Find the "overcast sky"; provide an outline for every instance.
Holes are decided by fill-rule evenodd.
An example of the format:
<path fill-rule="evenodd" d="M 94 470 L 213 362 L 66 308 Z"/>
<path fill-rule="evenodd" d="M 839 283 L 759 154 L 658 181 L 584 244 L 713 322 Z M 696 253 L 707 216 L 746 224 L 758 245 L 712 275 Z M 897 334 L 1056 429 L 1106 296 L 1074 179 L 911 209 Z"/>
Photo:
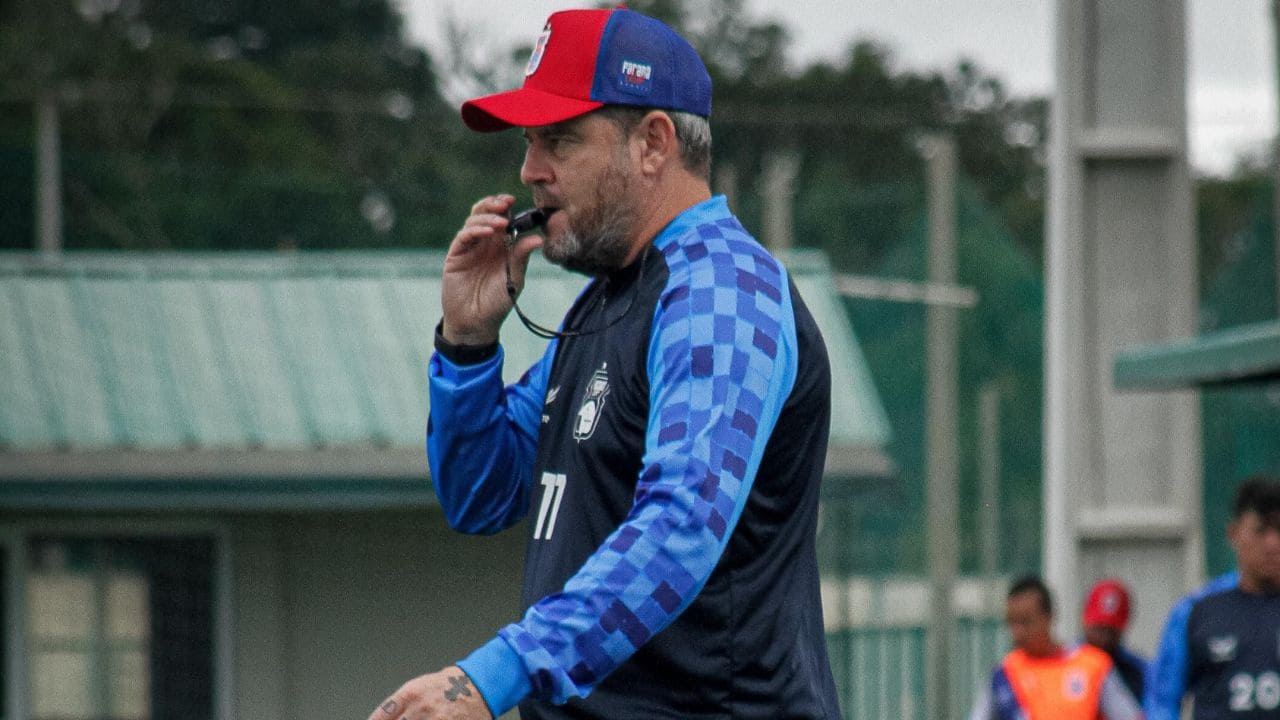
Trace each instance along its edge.
<path fill-rule="evenodd" d="M 789 28 L 796 63 L 824 57 L 839 58 L 852 39 L 872 38 L 890 49 L 898 67 L 918 69 L 951 68 L 960 57 L 967 57 L 1001 79 L 1015 95 L 1048 94 L 1053 88 L 1053 28 L 1054 0 L 791 0 L 787 2 L 747 0 L 756 17 L 772 17 Z M 1192 163 L 1203 172 L 1225 172 L 1239 153 L 1260 152 L 1275 132 L 1277 113 L 1274 52 L 1269 0 L 1186 0 L 1188 20 L 1188 100 Z M 408 20 L 410 35 L 434 54 L 441 48 L 442 19 L 450 13 L 476 32 L 491 32 L 498 43 L 532 45 L 547 15 L 558 9 L 589 6 L 589 2 L 565 0 L 399 0 Z"/>

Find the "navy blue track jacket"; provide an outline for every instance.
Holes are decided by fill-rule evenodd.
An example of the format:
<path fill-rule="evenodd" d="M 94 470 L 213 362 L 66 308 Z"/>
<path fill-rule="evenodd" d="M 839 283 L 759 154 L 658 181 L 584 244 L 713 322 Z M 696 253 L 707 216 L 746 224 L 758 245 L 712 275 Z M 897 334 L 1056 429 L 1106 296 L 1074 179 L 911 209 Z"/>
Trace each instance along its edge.
<path fill-rule="evenodd" d="M 1157 653 L 1147 671 L 1145 708 L 1147 720 L 1177 720 L 1184 695 L 1190 695 L 1194 703 L 1193 720 L 1280 720 L 1280 594 L 1247 593 L 1240 589 L 1237 572 L 1217 578 L 1175 605 L 1169 616 Z"/>
<path fill-rule="evenodd" d="M 753 240 L 717 196 L 684 212 L 656 237 L 643 260 L 588 285 L 561 323 L 565 329 L 608 327 L 600 332 L 552 341 L 541 361 L 510 387 L 501 385 L 501 355 L 474 365 L 455 364 L 437 353 L 432 359 L 428 445 L 433 481 L 449 522 L 463 532 L 494 533 L 528 516 L 523 617 L 460 663 L 497 715 L 519 702 L 522 718 L 646 718 L 839 718 L 825 645 L 815 548 L 818 491 L 826 453 L 830 412 L 830 372 L 822 336 L 782 266 Z"/>

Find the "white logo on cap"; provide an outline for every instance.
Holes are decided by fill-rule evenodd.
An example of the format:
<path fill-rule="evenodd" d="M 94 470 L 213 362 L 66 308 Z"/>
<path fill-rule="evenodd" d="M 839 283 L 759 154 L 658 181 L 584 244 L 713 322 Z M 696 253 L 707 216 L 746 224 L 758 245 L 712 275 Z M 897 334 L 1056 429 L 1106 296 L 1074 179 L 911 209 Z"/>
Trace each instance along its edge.
<path fill-rule="evenodd" d="M 536 42 L 526 67 L 525 74 L 526 77 L 533 75 L 537 70 L 544 54 L 551 34 L 551 25 L 548 23 L 538 38 Z"/>
<path fill-rule="evenodd" d="M 649 64 L 628 60 L 624 60 L 621 69 L 622 75 L 620 85 L 624 90 L 634 94 L 647 94 L 652 89 L 653 67 Z"/>

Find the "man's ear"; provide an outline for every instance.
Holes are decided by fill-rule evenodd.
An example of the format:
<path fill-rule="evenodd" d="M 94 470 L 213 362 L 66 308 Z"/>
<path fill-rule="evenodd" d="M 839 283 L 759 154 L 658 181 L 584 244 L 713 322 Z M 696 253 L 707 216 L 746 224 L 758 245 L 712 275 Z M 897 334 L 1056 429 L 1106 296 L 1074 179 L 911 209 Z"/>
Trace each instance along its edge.
<path fill-rule="evenodd" d="M 633 137 L 637 140 L 640 147 L 640 169 L 643 174 L 650 177 L 659 175 L 668 163 L 679 162 L 679 150 L 674 125 L 669 115 L 661 110 L 654 110 L 647 113 L 636 128 Z"/>

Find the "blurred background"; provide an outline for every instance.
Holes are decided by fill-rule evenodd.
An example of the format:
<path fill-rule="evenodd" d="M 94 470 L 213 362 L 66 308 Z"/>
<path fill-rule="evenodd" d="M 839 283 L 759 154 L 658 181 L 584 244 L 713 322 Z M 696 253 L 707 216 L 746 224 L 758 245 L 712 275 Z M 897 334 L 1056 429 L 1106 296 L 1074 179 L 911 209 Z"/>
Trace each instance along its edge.
<path fill-rule="evenodd" d="M 518 133 L 471 134 L 456 111 L 463 98 L 516 85 L 545 15 L 574 3 L 422 0 L 9 0 L 0 9 L 0 472 L 0 579 L 4 579 L 0 718 L 273 718 L 357 716 L 410 676 L 457 658 L 514 613 L 520 538 L 462 541 L 440 528 L 420 451 L 426 408 L 422 377 L 437 313 L 440 254 L 476 197 L 501 190 L 529 200 L 517 177 L 524 142 Z M 798 2 L 637 0 L 628 6 L 668 21 L 697 46 L 714 76 L 714 180 L 746 225 L 811 282 L 846 373 L 844 456 L 830 460 L 820 540 L 833 660 L 848 718 L 934 718 L 926 694 L 943 692 L 955 718 L 1007 644 L 1001 622 L 1003 590 L 1013 576 L 1044 570 L 1047 239 L 1057 11 L 1053 2 Z M 1176 148 L 1188 171 L 1196 335 L 1276 319 L 1274 5 L 1266 0 L 1186 2 L 1185 146 Z M 1280 384 L 1208 385 L 1197 399 L 1203 572 L 1230 569 L 1221 510 L 1245 474 L 1280 470 Z M 950 571 L 931 554 L 930 405 L 939 377 L 949 384 L 952 496 Z M 926 657 L 938 588 L 950 596 L 949 685 L 931 685 Z M 536 315 L 551 321 L 580 283 L 544 266 L 531 288 Z M 950 368 L 934 374 L 930 310 L 951 312 Z M 940 191 L 949 198 L 951 274 L 934 273 Z M 510 365 L 536 357 L 541 345 L 508 329 Z M 443 621 L 450 629 L 424 645 L 413 638 Z M 1166 607 L 1138 609 L 1155 628 Z M 408 585 L 418 600 L 381 594 Z"/>

